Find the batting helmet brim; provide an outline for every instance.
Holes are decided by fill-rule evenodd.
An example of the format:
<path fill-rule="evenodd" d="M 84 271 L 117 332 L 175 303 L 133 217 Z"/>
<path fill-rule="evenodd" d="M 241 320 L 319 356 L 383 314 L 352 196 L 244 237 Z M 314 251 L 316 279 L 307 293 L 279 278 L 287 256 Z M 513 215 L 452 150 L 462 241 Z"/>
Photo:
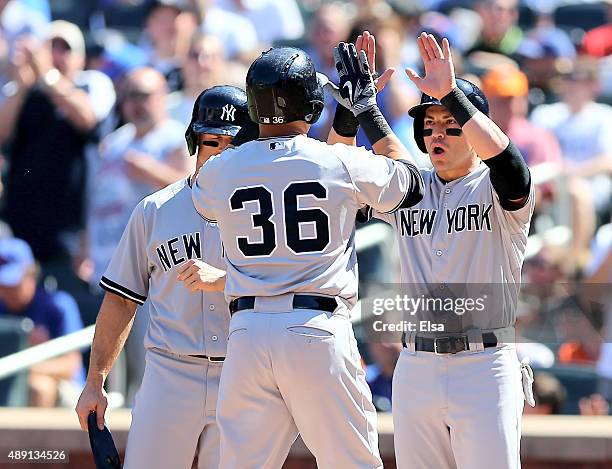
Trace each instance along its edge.
<path fill-rule="evenodd" d="M 97 469 L 121 469 L 121 464 L 118 453 L 111 434 L 106 425 L 102 431 L 97 426 L 97 421 L 96 412 L 91 412 L 88 417 L 88 426 L 89 440 L 95 463 Z"/>
<path fill-rule="evenodd" d="M 234 125 L 219 125 L 211 126 L 205 123 L 195 122 L 191 127 L 193 131 L 197 134 L 203 134 L 203 133 L 215 135 L 225 135 L 234 137 L 242 127 Z"/>

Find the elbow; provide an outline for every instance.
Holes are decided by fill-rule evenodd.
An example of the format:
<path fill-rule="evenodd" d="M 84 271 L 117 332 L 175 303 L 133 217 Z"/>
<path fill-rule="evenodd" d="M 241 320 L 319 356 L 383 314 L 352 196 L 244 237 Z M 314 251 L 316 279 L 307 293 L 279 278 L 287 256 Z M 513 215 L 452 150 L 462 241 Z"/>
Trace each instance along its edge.
<path fill-rule="evenodd" d="M 404 200 L 400 204 L 399 208 L 409 208 L 421 202 L 424 197 L 425 189 L 425 184 L 420 171 L 414 164 L 408 162 L 404 162 L 407 166 L 409 175 L 408 184 L 409 186 L 405 194 Z"/>

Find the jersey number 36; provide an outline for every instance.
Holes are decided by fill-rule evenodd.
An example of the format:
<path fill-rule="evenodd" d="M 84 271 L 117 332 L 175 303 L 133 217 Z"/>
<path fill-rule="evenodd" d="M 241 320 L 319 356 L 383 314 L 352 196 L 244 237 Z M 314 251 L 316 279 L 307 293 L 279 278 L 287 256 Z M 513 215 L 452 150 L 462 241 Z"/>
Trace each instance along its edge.
<path fill-rule="evenodd" d="M 322 252 L 328 245 L 330 240 L 329 215 L 320 208 L 298 209 L 298 198 L 307 197 L 323 200 L 327 200 L 327 189 L 319 182 L 315 181 L 293 182 L 283 190 L 283 221 L 285 232 L 285 237 L 288 248 L 296 254 L 301 254 Z M 245 257 L 270 256 L 277 246 L 277 231 L 276 223 L 271 220 L 275 212 L 272 193 L 268 188 L 262 185 L 236 189 L 230 199 L 231 212 L 244 210 L 246 202 L 258 202 L 260 212 L 251 214 L 251 220 L 252 228 L 261 230 L 261 242 L 250 242 L 248 236 L 240 236 L 236 237 L 238 247 Z M 306 223 L 314 224 L 315 237 L 302 237 L 300 231 L 300 224 Z"/>

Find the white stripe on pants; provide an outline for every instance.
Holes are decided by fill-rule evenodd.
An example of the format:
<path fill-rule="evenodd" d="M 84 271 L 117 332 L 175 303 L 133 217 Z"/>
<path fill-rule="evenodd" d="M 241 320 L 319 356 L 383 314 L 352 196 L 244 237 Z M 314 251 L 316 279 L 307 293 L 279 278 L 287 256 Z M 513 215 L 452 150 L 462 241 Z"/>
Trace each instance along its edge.
<path fill-rule="evenodd" d="M 412 352 L 404 347 L 398 361 L 393 380 L 393 413 L 395 450 L 398 469 L 520 469 L 519 445 L 521 417 L 524 399 L 522 388 L 520 366 L 514 346 L 506 345 L 500 348 L 487 348 L 484 352 L 437 355 L 429 352 Z"/>
<path fill-rule="evenodd" d="M 219 381 L 222 367 L 222 363 L 211 363 L 203 359 L 183 357 L 179 358 L 164 352 L 149 349 L 146 353 L 146 364 L 141 388 L 136 395 L 134 407 L 132 411 L 132 422 L 128 437 L 124 469 L 190 469 L 197 451 L 198 456 L 198 469 L 219 469 L 219 433 L 216 421 L 216 407 Z"/>

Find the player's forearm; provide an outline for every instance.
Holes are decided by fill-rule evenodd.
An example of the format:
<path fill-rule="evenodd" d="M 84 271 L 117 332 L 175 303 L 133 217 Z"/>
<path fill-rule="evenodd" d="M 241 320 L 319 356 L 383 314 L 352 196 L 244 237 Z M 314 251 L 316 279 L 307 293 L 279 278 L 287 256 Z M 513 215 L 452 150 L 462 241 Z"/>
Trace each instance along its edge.
<path fill-rule="evenodd" d="M 332 128 L 331 128 L 328 135 L 327 142 L 330 146 L 337 143 L 340 143 L 351 146 L 356 146 L 356 137 L 349 137 L 340 135 Z"/>
<path fill-rule="evenodd" d="M 87 381 L 101 386 L 104 382 L 124 345 L 132 326 L 137 305 L 112 293 L 106 293 L 96 323 L 95 333 L 91 353 L 90 364 Z"/>
<path fill-rule="evenodd" d="M 411 155 L 403 144 L 395 134 L 390 134 L 372 145 L 373 152 L 379 155 L 383 155 L 392 159 L 397 160 L 401 159 L 403 160 L 407 160 L 413 164 L 415 163 Z"/>
<path fill-rule="evenodd" d="M 406 148 L 393 132 L 378 107 L 375 106 L 358 115 L 357 118 L 372 146 L 374 153 L 396 160 L 402 159 L 416 165 L 414 160 Z"/>
<path fill-rule="evenodd" d="M 510 141 L 508 137 L 502 131 L 491 119 L 481 112 L 470 102 L 461 89 L 456 86 L 453 90 L 441 99 L 442 104 L 449 110 L 462 129 L 466 138 L 477 154 L 480 159 L 485 160 L 498 155 L 506 149 Z"/>
<path fill-rule="evenodd" d="M 356 137 L 359 127 L 359 123 L 357 119 L 350 110 L 346 108 L 337 102 L 332 127 L 329 132 L 327 142 L 328 144 L 332 145 L 336 143 L 342 143 L 351 146 L 356 146 Z"/>
<path fill-rule="evenodd" d="M 86 132 L 92 130 L 97 124 L 97 120 L 86 92 L 76 87 L 67 79 L 62 77 L 58 82 L 52 85 L 45 85 L 42 87 L 52 101 L 65 115 L 68 121 L 81 130 Z"/>

